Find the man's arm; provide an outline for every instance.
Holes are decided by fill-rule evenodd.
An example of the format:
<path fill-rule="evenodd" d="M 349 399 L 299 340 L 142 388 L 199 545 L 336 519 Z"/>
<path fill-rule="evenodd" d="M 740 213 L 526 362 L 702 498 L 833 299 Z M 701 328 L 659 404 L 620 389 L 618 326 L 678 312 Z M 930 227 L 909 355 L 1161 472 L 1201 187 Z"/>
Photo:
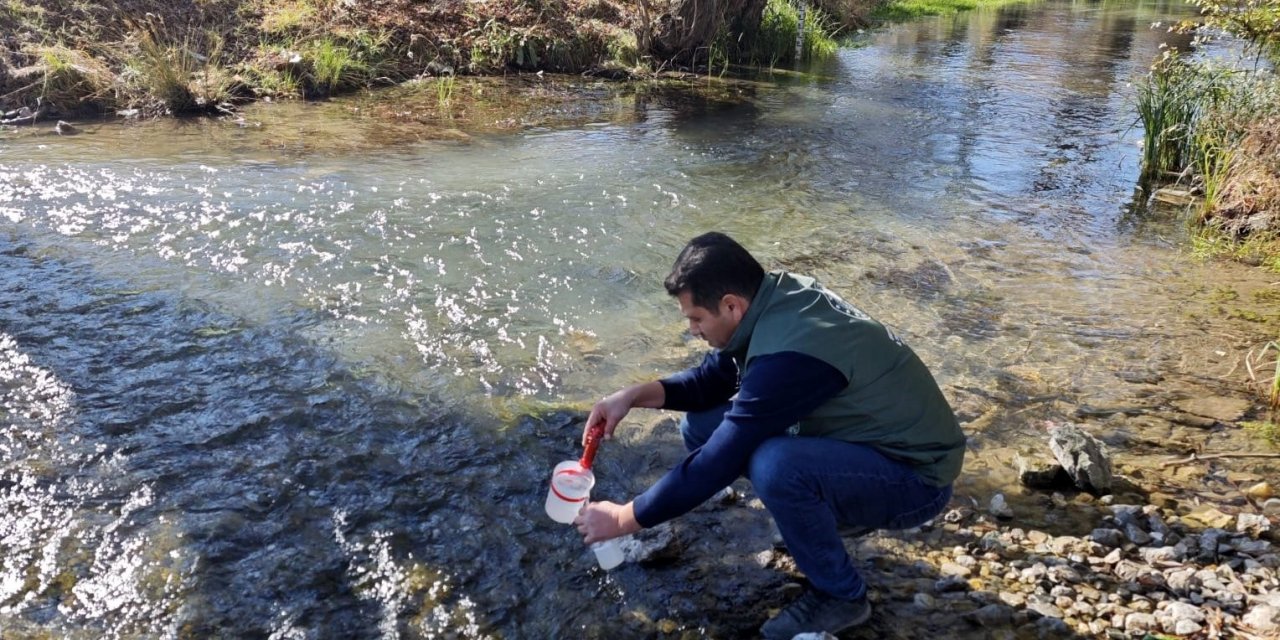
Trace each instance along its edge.
<path fill-rule="evenodd" d="M 634 519 L 636 528 L 653 526 L 689 511 L 744 473 L 756 448 L 767 439 L 778 436 L 837 394 L 848 382 L 842 373 L 830 365 L 813 357 L 793 352 L 783 352 L 759 357 L 754 360 L 729 411 L 703 447 L 694 451 L 631 504 L 618 507 L 632 507 L 626 515 Z"/>
<path fill-rule="evenodd" d="M 595 403 L 585 424 L 583 434 L 583 444 L 585 445 L 588 431 L 600 423 L 604 423 L 604 438 L 611 438 L 618 424 L 628 413 L 631 408 L 661 408 L 665 400 L 665 391 L 663 386 L 658 380 L 631 386 L 615 392 Z"/>
<path fill-rule="evenodd" d="M 727 401 L 737 389 L 737 366 L 730 358 L 715 350 L 706 355 L 699 365 L 660 380 L 631 386 L 609 395 L 595 404 L 584 427 L 583 440 L 585 445 L 587 431 L 603 421 L 605 438 L 611 438 L 618 424 L 632 408 L 659 408 L 686 411 L 708 409 Z"/>
<path fill-rule="evenodd" d="M 730 399 L 738 389 L 738 368 L 732 358 L 724 355 L 719 350 L 708 353 L 699 365 L 665 378 L 659 381 L 663 388 L 665 400 L 661 408 L 682 411 L 699 411 L 716 407 Z"/>

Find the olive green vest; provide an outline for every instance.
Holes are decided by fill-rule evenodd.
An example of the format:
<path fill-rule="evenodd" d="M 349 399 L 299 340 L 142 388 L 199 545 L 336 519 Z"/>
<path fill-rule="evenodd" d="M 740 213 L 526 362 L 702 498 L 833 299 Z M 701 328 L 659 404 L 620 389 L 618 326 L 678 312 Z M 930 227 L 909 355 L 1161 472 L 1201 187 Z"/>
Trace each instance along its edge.
<path fill-rule="evenodd" d="M 950 406 L 923 362 L 891 331 L 812 279 L 779 271 L 768 273 L 724 351 L 733 358 L 744 376 L 757 356 L 782 352 L 796 352 L 822 360 L 843 373 L 849 385 L 801 421 L 793 433 L 803 436 L 818 436 L 870 445 L 888 457 L 908 463 L 928 482 L 938 487 L 952 483 L 961 471 L 965 439 Z"/>

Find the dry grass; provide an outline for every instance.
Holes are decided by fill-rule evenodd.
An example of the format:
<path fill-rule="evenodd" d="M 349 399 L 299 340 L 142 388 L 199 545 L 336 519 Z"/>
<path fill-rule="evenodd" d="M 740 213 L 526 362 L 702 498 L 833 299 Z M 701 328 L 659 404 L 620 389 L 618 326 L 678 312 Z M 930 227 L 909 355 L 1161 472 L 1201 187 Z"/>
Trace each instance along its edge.
<path fill-rule="evenodd" d="M 107 62 L 84 51 L 63 46 L 51 45 L 33 45 L 22 48 L 22 53 L 32 64 L 10 71 L 10 83 L 16 86 L 9 91 L 15 95 L 29 95 L 41 97 L 44 102 L 59 111 L 71 113 L 94 108 L 101 103 L 110 101 L 114 96 L 117 86 L 117 77 Z"/>
<path fill-rule="evenodd" d="M 1280 115 L 1272 115 L 1247 124 L 1233 156 L 1235 159 L 1222 186 L 1213 215 L 1221 221 L 1223 228 L 1238 237 L 1258 233 L 1280 233 Z"/>

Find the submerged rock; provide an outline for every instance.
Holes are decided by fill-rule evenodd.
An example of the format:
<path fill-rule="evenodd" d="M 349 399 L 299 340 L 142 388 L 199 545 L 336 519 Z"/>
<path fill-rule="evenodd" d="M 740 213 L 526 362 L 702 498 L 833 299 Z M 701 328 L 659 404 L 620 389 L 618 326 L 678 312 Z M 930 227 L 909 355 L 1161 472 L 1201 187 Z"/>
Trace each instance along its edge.
<path fill-rule="evenodd" d="M 1067 488 L 1073 486 L 1073 481 L 1062 465 L 1046 459 L 1025 457 L 1019 454 L 1015 456 L 1015 462 L 1018 467 L 1019 482 L 1023 485 L 1034 489 L 1053 490 Z"/>
<path fill-rule="evenodd" d="M 1215 529 L 1220 529 L 1229 527 L 1235 519 L 1231 516 L 1226 514 L 1211 506 L 1205 505 L 1201 505 L 1189 513 L 1183 516 L 1182 520 L 1192 526 L 1198 525 Z"/>
<path fill-rule="evenodd" d="M 1099 495 L 1110 493 L 1112 482 L 1112 466 L 1109 454 L 1105 445 L 1076 425 L 1069 423 L 1063 423 L 1050 427 L 1050 448 L 1056 458 L 1080 489 Z"/>

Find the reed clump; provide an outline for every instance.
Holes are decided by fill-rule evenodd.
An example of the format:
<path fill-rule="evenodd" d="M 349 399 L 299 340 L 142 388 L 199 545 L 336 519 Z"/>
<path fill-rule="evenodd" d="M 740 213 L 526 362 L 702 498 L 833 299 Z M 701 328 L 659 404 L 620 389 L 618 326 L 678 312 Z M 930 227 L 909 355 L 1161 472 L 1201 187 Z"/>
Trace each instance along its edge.
<path fill-rule="evenodd" d="M 1141 184 L 1150 189 L 1169 182 L 1180 184 L 1201 197 L 1190 219 L 1200 227 L 1195 236 L 1196 250 L 1203 255 L 1222 255 L 1253 262 L 1280 271 L 1280 132 L 1280 77 L 1273 71 L 1280 58 L 1280 4 L 1273 0 L 1197 0 L 1205 24 L 1183 24 L 1175 28 L 1196 30 L 1195 45 L 1225 34 L 1245 42 L 1245 55 L 1234 61 L 1190 61 L 1167 51 L 1137 86 L 1137 112 L 1144 131 Z"/>
<path fill-rule="evenodd" d="M 759 31 L 745 57 L 750 64 L 767 67 L 826 59 L 833 55 L 839 47 L 837 39 L 841 29 L 840 23 L 823 10 L 815 6 L 805 9 L 803 20 L 796 6 L 787 0 L 768 0 L 762 17 Z M 800 45 L 797 59 L 797 45 L 799 41 Z"/>

